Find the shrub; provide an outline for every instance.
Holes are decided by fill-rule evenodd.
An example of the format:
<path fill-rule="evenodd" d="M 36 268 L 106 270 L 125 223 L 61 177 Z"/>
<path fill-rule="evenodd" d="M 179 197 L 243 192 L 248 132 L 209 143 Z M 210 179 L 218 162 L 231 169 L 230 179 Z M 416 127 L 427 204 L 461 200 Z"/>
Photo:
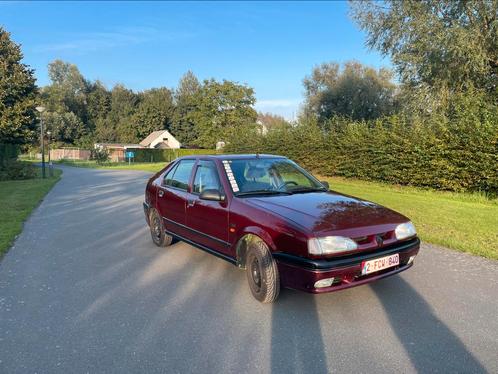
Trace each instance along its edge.
<path fill-rule="evenodd" d="M 4 162 L 0 168 L 0 181 L 9 180 L 16 180 L 31 179 L 37 177 L 36 167 L 29 163 L 21 162 L 13 160 L 6 162 Z"/>
<path fill-rule="evenodd" d="M 96 148 L 98 149 L 92 149 L 91 152 L 90 159 L 94 160 L 98 163 L 96 164 L 103 164 L 109 161 L 109 153 L 106 149 L 102 149 Z"/>
<path fill-rule="evenodd" d="M 337 117 L 330 120 L 327 132 L 323 131 L 314 123 L 305 121 L 291 127 L 271 130 L 264 136 L 257 133 L 239 134 L 236 139 L 230 139 L 224 151 L 240 153 L 253 152 L 281 154 L 293 159 L 312 171 L 325 176 L 337 175 L 400 184 L 422 186 L 454 191 L 481 191 L 494 195 L 498 194 L 498 108 L 495 104 L 486 102 L 485 98 L 477 92 L 454 96 L 445 112 L 422 117 L 402 115 L 394 115 L 373 121 L 352 121 Z"/>

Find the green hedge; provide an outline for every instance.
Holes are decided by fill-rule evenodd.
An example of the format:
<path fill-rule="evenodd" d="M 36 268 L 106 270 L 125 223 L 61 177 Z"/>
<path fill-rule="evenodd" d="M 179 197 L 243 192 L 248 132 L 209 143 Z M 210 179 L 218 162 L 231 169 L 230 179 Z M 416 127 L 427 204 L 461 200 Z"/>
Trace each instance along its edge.
<path fill-rule="evenodd" d="M 291 127 L 272 130 L 265 136 L 247 133 L 231 140 L 225 149 L 226 152 L 251 152 L 272 153 L 285 155 L 318 174 L 329 176 L 336 175 L 408 185 L 425 186 L 444 190 L 459 191 L 481 191 L 494 195 L 498 195 L 498 106 L 486 103 L 478 97 L 468 96 L 454 101 L 445 113 L 424 117 L 414 117 L 395 115 L 372 122 L 353 122 L 337 118 L 327 125 L 328 130 L 324 131 L 314 123 L 304 123 Z"/>
<path fill-rule="evenodd" d="M 169 162 L 179 157 L 188 155 L 207 154 L 215 154 L 218 152 L 216 150 L 208 149 L 150 149 L 132 148 L 128 148 L 127 151 L 133 151 L 135 156 L 134 159 L 135 162 Z"/>

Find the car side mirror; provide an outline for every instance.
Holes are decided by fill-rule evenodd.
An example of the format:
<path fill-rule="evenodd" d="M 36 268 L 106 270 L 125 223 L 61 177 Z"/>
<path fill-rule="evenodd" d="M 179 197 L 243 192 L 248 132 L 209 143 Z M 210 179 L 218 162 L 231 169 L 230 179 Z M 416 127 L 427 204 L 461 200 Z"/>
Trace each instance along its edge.
<path fill-rule="evenodd" d="M 224 201 L 225 199 L 225 195 L 220 192 L 219 190 L 215 189 L 206 189 L 200 194 L 199 198 L 203 200 L 216 201 Z"/>
<path fill-rule="evenodd" d="M 330 188 L 329 183 L 326 181 L 320 181 L 320 182 L 328 191 Z"/>

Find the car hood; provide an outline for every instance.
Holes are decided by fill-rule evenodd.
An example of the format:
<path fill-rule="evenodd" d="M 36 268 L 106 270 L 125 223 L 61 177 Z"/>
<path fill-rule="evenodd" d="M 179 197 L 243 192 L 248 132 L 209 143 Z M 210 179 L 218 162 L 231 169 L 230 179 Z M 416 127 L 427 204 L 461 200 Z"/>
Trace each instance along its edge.
<path fill-rule="evenodd" d="M 407 218 L 396 212 L 374 203 L 331 191 L 326 192 L 299 193 L 291 195 L 282 195 L 246 198 L 247 202 L 290 220 L 314 233 L 334 233 L 338 235 L 368 235 L 372 233 L 393 230 L 399 223 L 408 222 Z"/>

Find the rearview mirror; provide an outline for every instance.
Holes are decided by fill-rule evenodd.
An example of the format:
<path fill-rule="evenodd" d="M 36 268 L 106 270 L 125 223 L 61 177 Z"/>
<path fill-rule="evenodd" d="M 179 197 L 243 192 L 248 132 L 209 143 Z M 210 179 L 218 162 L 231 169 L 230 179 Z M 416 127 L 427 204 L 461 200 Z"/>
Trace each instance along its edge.
<path fill-rule="evenodd" d="M 220 192 L 219 190 L 215 189 L 206 189 L 200 194 L 199 198 L 203 200 L 216 201 L 224 201 L 225 199 L 225 195 Z"/>
<path fill-rule="evenodd" d="M 328 182 L 326 181 L 320 181 L 321 185 L 322 184 L 328 191 L 330 187 Z"/>

